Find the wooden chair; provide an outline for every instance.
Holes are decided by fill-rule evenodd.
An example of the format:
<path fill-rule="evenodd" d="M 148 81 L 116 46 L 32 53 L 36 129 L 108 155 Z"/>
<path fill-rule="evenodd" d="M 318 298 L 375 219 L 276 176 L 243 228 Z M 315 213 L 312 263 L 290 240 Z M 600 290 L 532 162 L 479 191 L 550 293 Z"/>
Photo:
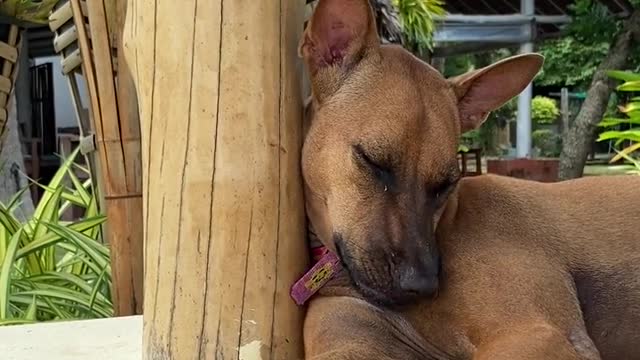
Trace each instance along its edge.
<path fill-rule="evenodd" d="M 465 152 L 462 151 L 458 153 L 458 159 L 460 163 L 462 176 L 477 176 L 482 174 L 482 148 L 472 148 Z M 475 171 L 470 171 L 468 167 L 469 155 L 473 155 L 475 162 Z"/>

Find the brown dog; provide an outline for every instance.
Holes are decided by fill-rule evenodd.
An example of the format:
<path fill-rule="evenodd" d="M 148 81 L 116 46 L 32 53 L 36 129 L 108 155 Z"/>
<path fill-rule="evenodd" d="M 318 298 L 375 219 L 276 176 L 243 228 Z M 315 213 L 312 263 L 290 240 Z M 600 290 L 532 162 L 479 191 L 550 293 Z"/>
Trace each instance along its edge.
<path fill-rule="evenodd" d="M 313 118 L 307 132 L 302 161 L 308 217 L 315 234 L 330 249 L 338 253 L 345 270 L 322 289 L 309 305 L 305 326 L 305 350 L 310 359 L 640 359 L 640 239 L 627 211 L 640 202 L 640 177 L 592 178 L 554 184 L 544 184 L 494 176 L 460 179 L 456 155 L 460 133 L 480 126 L 490 112 L 518 94 L 536 75 L 544 61 L 537 55 L 517 56 L 452 80 L 445 80 L 439 73 L 398 46 L 381 46 L 368 0 L 320 0 L 300 45 L 313 85 Z"/>

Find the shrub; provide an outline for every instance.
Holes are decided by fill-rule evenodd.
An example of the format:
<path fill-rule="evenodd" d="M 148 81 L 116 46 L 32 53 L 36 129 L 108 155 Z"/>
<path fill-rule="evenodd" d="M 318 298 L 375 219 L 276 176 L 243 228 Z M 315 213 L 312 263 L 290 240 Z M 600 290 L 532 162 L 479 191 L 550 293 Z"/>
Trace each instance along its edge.
<path fill-rule="evenodd" d="M 433 47 L 433 37 L 436 27 L 436 23 L 435 16 L 442 16 L 446 14 L 444 7 L 444 1 L 440 0 L 391 0 L 398 12 L 400 21 L 403 30 L 405 41 L 405 45 L 413 52 L 419 54 L 425 54 Z"/>
<path fill-rule="evenodd" d="M 535 96 L 532 101 L 532 120 L 535 124 L 539 125 L 548 124 L 553 124 L 557 119 L 560 114 L 556 101 L 550 98 L 542 96 Z"/>
<path fill-rule="evenodd" d="M 609 130 L 601 133 L 598 141 L 605 141 L 614 140 L 617 147 L 626 141 L 628 145 L 623 150 L 617 151 L 618 155 L 611 160 L 612 163 L 624 159 L 632 163 L 629 173 L 640 174 L 640 161 L 638 161 L 636 155 L 640 149 L 640 97 L 631 97 L 628 103 L 624 106 L 618 107 L 622 117 L 606 117 L 598 126 Z M 633 96 L 632 94 L 640 91 L 640 74 L 636 73 L 616 71 L 611 71 L 608 76 L 625 82 L 616 89 L 624 94 Z"/>
<path fill-rule="evenodd" d="M 474 148 L 482 146 L 482 140 L 480 131 L 477 129 L 475 129 L 462 134 L 460 147 L 461 151 L 467 152 L 470 148 Z"/>
<path fill-rule="evenodd" d="M 111 296 L 111 268 L 108 248 L 100 242 L 101 225 L 105 219 L 97 214 L 97 201 L 90 188 L 90 179 L 82 183 L 74 173 L 74 169 L 86 170 L 73 163 L 77 149 L 62 165 L 48 185 L 42 186 L 45 191 L 30 219 L 20 222 L 13 214 L 18 207 L 21 193 L 16 195 L 8 204 L 0 204 L 0 325 L 21 324 L 42 321 L 109 317 L 113 315 Z M 74 205 L 86 209 L 83 220 L 67 222 L 59 218 Z M 63 185 L 63 180 L 68 180 L 74 185 L 69 187 Z"/>
<path fill-rule="evenodd" d="M 550 130 L 546 129 L 541 129 L 533 132 L 532 137 L 533 145 L 540 151 L 540 155 L 547 157 L 556 157 L 560 155 L 561 147 L 561 137 L 557 134 Z"/>

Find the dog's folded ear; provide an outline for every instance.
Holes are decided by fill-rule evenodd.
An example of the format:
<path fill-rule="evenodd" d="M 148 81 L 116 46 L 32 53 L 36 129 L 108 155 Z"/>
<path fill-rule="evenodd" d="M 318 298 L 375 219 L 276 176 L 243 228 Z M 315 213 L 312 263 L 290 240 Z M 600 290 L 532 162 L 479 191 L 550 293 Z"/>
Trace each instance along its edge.
<path fill-rule="evenodd" d="M 498 108 L 514 97 L 520 94 L 536 76 L 544 62 L 543 56 L 536 54 L 524 54 L 508 58 L 486 67 L 462 75 L 449 80 L 452 84 L 457 97 L 462 133 L 478 128 L 487 118 L 490 112 Z"/>
<path fill-rule="evenodd" d="M 380 41 L 377 32 L 372 10 L 368 0 L 319 0 L 313 15 L 308 24 L 299 45 L 299 53 L 305 60 L 313 77 L 318 70 L 328 67 L 335 67 L 340 69 L 348 68 L 361 59 L 365 50 L 379 45 Z"/>

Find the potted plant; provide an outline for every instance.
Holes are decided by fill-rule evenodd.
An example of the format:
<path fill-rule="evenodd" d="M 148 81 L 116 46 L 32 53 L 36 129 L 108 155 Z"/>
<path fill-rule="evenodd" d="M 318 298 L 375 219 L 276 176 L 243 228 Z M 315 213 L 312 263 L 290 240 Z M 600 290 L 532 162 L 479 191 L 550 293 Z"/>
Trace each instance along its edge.
<path fill-rule="evenodd" d="M 487 162 L 487 171 L 490 173 L 544 182 L 555 182 L 558 178 L 559 160 L 558 158 L 561 146 L 561 139 L 557 129 L 556 122 L 560 114 L 556 101 L 550 98 L 542 96 L 536 96 L 532 102 L 532 120 L 535 130 L 532 135 L 534 148 L 533 149 L 537 156 L 533 158 L 507 158 L 489 159 Z"/>
<path fill-rule="evenodd" d="M 618 153 L 610 161 L 611 164 L 621 162 L 630 174 L 640 174 L 640 161 L 637 156 L 640 151 L 640 99 L 637 95 L 640 90 L 640 73 L 636 73 L 619 71 L 611 71 L 607 74 L 612 78 L 624 82 L 616 88 L 626 100 L 626 103 L 618 107 L 618 114 L 606 118 L 598 125 L 605 131 L 599 135 L 598 141 L 614 141 L 614 146 L 622 150 L 614 149 Z"/>

